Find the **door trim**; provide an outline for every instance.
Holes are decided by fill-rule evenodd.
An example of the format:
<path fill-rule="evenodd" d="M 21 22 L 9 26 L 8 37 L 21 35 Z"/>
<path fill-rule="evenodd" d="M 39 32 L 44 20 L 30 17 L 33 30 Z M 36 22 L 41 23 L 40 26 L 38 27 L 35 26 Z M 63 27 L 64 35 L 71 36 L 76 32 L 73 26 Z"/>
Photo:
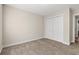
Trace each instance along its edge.
<path fill-rule="evenodd" d="M 73 37 L 72 42 L 75 43 L 75 19 L 76 21 L 75 16 L 79 16 L 79 13 L 77 13 L 73 15 Z"/>

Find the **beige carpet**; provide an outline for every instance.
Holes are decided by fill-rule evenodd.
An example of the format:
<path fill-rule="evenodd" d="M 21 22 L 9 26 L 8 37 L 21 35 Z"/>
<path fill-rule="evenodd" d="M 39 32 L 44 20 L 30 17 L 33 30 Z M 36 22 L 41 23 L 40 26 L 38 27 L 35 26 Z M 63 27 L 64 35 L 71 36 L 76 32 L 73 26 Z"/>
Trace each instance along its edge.
<path fill-rule="evenodd" d="M 29 42 L 22 44 L 17 45 L 9 47 L 3 49 L 1 55 L 74 55 L 79 54 L 79 43 L 70 45 L 71 46 L 67 46 L 58 42 L 52 40 L 46 39 L 40 39 L 38 40 L 37 40 Z"/>

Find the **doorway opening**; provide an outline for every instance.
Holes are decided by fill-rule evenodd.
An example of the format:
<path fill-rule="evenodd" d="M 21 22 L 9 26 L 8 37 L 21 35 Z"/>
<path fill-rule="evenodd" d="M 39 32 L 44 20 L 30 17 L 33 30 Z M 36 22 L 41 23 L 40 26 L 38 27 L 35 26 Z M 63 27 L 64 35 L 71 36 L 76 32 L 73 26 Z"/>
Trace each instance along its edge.
<path fill-rule="evenodd" d="M 75 43 L 78 43 L 79 41 L 79 15 L 76 15 L 75 18 Z"/>

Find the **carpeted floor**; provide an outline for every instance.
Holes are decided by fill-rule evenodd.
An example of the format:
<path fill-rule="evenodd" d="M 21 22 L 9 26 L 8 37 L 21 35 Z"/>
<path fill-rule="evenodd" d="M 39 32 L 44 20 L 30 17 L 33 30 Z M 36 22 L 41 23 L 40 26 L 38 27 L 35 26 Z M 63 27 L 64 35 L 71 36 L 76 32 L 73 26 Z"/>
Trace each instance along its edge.
<path fill-rule="evenodd" d="M 41 39 L 29 42 L 17 45 L 9 47 L 3 49 L 1 55 L 74 55 L 79 54 L 79 43 L 75 44 L 72 44 L 69 46 L 63 44 L 49 39 L 44 39 L 46 38 L 42 39 Z"/>

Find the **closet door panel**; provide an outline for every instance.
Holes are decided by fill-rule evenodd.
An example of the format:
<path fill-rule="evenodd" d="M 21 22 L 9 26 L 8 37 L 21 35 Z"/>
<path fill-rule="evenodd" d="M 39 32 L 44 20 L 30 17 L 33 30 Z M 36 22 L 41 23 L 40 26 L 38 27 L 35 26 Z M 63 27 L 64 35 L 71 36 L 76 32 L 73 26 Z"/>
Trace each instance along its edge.
<path fill-rule="evenodd" d="M 63 16 L 58 16 L 56 17 L 52 17 L 47 19 L 46 22 L 46 35 L 50 38 L 57 41 L 63 42 Z"/>

